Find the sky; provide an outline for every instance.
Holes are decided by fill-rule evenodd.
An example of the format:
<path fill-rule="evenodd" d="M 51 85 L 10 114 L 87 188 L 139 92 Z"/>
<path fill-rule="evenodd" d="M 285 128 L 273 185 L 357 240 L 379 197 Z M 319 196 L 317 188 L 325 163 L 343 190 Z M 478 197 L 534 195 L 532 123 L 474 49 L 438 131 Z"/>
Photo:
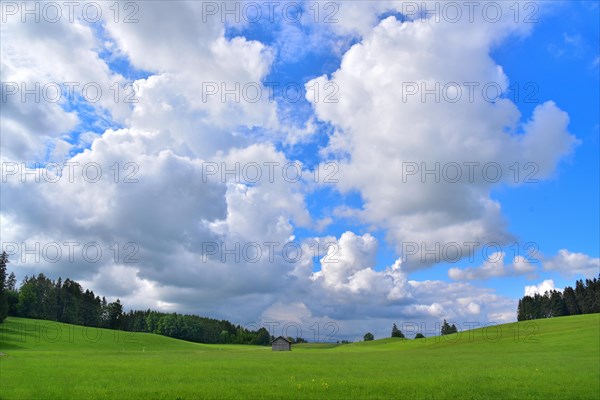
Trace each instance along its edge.
<path fill-rule="evenodd" d="M 515 321 L 518 298 L 570 285 L 600 273 L 599 8 L 597 1 L 446 2 L 376 1 L 318 2 L 255 2 L 145 1 L 52 3 L 1 2 L 1 145 L 0 242 L 18 279 L 34 274 L 74 279 L 108 299 L 120 299 L 127 309 L 147 309 L 194 314 L 265 326 L 275 335 L 303 336 L 309 340 L 359 340 L 366 331 L 387 338 L 393 322 L 408 333 L 436 334 L 443 318 L 463 329 Z"/>

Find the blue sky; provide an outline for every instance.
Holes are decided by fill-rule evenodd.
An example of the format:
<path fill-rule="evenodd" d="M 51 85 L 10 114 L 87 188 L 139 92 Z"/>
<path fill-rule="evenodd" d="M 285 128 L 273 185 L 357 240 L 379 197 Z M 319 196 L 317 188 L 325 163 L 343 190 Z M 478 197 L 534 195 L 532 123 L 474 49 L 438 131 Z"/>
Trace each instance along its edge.
<path fill-rule="evenodd" d="M 516 301 L 526 292 L 549 286 L 561 289 L 579 279 L 598 275 L 600 263 L 599 199 L 599 8 L 597 2 L 539 2 L 536 23 L 513 22 L 511 15 L 494 24 L 478 16 L 474 22 L 410 18 L 402 13 L 403 2 L 335 2 L 337 23 L 312 22 L 309 7 L 326 3 L 303 2 L 304 19 L 290 24 L 279 12 L 273 22 L 266 19 L 240 25 L 223 24 L 218 14 L 203 22 L 202 2 L 141 2 L 137 23 L 125 24 L 107 18 L 97 23 L 61 21 L 57 24 L 11 21 L 3 27 L 3 82 L 97 82 L 105 96 L 93 105 L 79 95 L 73 102 L 19 102 L 14 95 L 2 108 L 2 163 L 80 162 L 104 166 L 134 164 L 139 168 L 138 185 L 117 185 L 108 178 L 94 187 L 84 181 L 35 184 L 15 181 L 3 187 L 2 243 L 92 241 L 106 244 L 136 242 L 141 262 L 131 266 L 105 258 L 100 262 L 14 263 L 19 278 L 34 273 L 75 278 L 108 297 L 119 297 L 132 308 L 154 308 L 234 319 L 320 321 L 335 320 L 351 338 L 367 319 L 383 332 L 392 320 L 419 318 L 430 322 L 444 318 L 514 321 Z M 291 238 L 298 243 L 316 239 L 339 245 L 339 262 L 330 264 L 320 255 L 297 264 L 201 263 L 203 242 L 221 240 L 226 243 L 285 242 Z M 438 161 L 497 161 L 506 169 L 517 161 L 522 169 L 529 162 L 540 166 L 537 183 L 486 182 L 441 184 L 402 181 L 399 164 Z M 203 163 L 299 162 L 309 170 L 330 161 L 339 166 L 336 184 L 273 182 L 248 185 L 200 180 Z M 207 82 L 228 84 L 252 82 L 267 90 L 270 82 L 297 87 L 332 84 L 338 88 L 335 104 L 303 97 L 291 103 L 277 90 L 274 101 L 221 102 L 217 95 L 203 102 L 202 90 Z M 495 105 L 478 99 L 472 103 L 402 101 L 403 84 L 414 82 L 501 82 L 508 80 L 507 90 Z M 474 241 L 503 244 L 504 263 L 487 263 L 480 250 L 455 262 L 421 263 L 401 251 L 411 241 L 432 245 Z M 130 85 L 136 83 L 135 103 L 114 102 L 111 87 Z M 529 242 L 538 247 L 537 264 L 525 265 L 514 255 L 526 256 Z"/>
<path fill-rule="evenodd" d="M 599 132 L 600 86 L 597 60 L 599 44 L 598 3 L 584 1 L 564 4 L 556 10 L 540 20 L 529 37 L 503 46 L 495 51 L 493 55 L 515 82 L 535 82 L 539 88 L 538 100 L 543 101 L 553 98 L 570 116 L 570 130 L 582 141 L 572 156 L 559 165 L 552 179 L 536 184 L 513 188 L 496 193 L 510 222 L 510 228 L 525 240 L 538 243 L 542 252 L 549 254 L 565 247 L 580 252 L 597 255 L 599 251 L 598 221 L 600 221 L 599 209 Z M 570 285 L 570 280 L 553 274 L 557 286 Z M 531 112 L 532 104 L 518 103 L 521 112 L 526 115 Z M 535 62 L 523 63 L 524 58 Z M 510 290 L 511 282 L 504 285 Z"/>
<path fill-rule="evenodd" d="M 530 35 L 522 39 L 512 40 L 494 49 L 492 56 L 502 66 L 514 85 L 521 88 L 521 102 L 516 102 L 523 116 L 530 115 L 535 105 L 552 98 L 563 109 L 569 113 L 570 119 L 569 129 L 581 142 L 572 156 L 560 163 L 551 179 L 517 187 L 507 187 L 496 190 L 493 196 L 501 202 L 511 230 L 518 236 L 520 243 L 535 242 L 543 253 L 552 254 L 565 247 L 580 252 L 597 255 L 599 251 L 598 221 L 600 221 L 599 174 L 599 132 L 600 86 L 597 59 L 599 43 L 598 5 L 592 2 L 566 2 L 539 20 Z M 521 279 L 515 286 L 515 278 L 511 277 L 498 281 L 491 280 L 488 284 L 509 296 L 519 296 L 526 279 Z M 434 276 L 439 279 L 444 279 L 447 267 L 441 266 L 433 272 L 421 271 L 420 277 Z M 551 273 L 557 287 L 571 284 L 572 278 L 566 278 L 558 273 Z M 533 82 L 538 93 L 532 97 L 536 102 L 523 101 L 526 94 L 533 93 L 531 88 L 522 87 Z"/>
<path fill-rule="evenodd" d="M 527 37 L 511 39 L 494 48 L 491 55 L 504 69 L 510 80 L 512 90 L 504 95 L 516 103 L 524 118 L 528 118 L 536 105 L 552 99 L 571 116 L 569 128 L 581 142 L 572 156 L 561 162 L 550 179 L 514 187 L 502 187 L 494 190 L 492 197 L 501 203 L 511 231 L 517 236 L 518 250 L 509 246 L 503 248 L 510 254 L 526 254 L 533 259 L 539 258 L 529 243 L 534 242 L 543 254 L 553 254 L 564 248 L 597 256 L 599 252 L 599 225 L 590 221 L 600 221 L 599 208 L 599 126 L 599 78 L 597 61 L 599 42 L 598 5 L 592 2 L 574 2 L 558 6 L 544 14 Z M 266 80 L 280 82 L 306 82 L 313 77 L 334 72 L 339 66 L 340 56 L 316 48 L 297 61 L 278 63 Z M 360 208 L 361 200 L 359 195 L 342 196 L 328 190 L 309 196 L 309 207 L 317 216 L 331 211 L 331 203 L 341 203 Z M 240 35 L 269 44 L 277 43 L 278 37 L 267 27 L 252 23 L 247 29 L 235 29 L 230 32 L 231 36 Z M 292 155 L 310 164 L 326 138 L 321 135 L 311 142 L 291 150 Z M 510 296 L 520 296 L 525 279 L 515 286 L 515 277 L 507 277 L 488 284 L 504 294 Z M 392 264 L 397 255 L 385 241 L 385 233 L 377 230 L 373 234 L 380 240 L 381 248 L 377 259 L 379 268 Z M 415 278 L 449 280 L 447 276 L 448 263 L 442 263 L 437 267 L 415 273 Z M 306 111 L 307 101 L 293 107 L 300 122 L 311 114 Z M 327 231 L 337 236 L 348 228 L 347 220 L 329 227 Z M 558 286 L 569 285 L 571 280 L 553 272 L 552 277 Z M 393 15 L 401 19 L 403 14 L 386 12 L 378 16 L 381 20 Z M 478 253 L 475 258 L 475 264 L 481 262 L 483 257 Z M 368 231 L 368 226 L 358 224 L 358 230 Z M 467 260 L 461 260 L 460 266 L 473 265 Z M 299 235 L 309 235 L 314 232 L 299 230 Z M 348 47 L 356 41 L 348 40 Z"/>

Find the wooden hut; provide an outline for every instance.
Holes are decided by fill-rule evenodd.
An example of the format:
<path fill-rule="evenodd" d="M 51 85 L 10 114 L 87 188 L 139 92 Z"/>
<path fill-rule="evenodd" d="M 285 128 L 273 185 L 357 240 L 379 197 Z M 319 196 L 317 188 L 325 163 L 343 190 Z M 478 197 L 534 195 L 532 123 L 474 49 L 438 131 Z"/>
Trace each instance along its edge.
<path fill-rule="evenodd" d="M 272 346 L 272 351 L 291 351 L 291 342 L 286 338 L 282 336 L 280 336 L 276 338 L 271 342 Z"/>

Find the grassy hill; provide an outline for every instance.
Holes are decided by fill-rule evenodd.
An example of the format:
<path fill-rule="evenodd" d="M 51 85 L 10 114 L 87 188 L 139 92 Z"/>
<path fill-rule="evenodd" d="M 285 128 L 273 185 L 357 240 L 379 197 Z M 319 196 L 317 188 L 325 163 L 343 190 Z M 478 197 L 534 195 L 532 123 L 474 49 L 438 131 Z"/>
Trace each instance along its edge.
<path fill-rule="evenodd" d="M 387 339 L 343 345 L 305 344 L 293 346 L 293 352 L 271 352 L 270 348 L 254 346 L 196 344 L 151 334 L 123 332 L 18 318 L 8 318 L 0 327 L 0 399 L 88 398 L 132 399 L 253 398 L 456 398 L 467 399 L 600 398 L 600 313 L 522 322 L 475 330 L 447 336 L 415 340 Z"/>

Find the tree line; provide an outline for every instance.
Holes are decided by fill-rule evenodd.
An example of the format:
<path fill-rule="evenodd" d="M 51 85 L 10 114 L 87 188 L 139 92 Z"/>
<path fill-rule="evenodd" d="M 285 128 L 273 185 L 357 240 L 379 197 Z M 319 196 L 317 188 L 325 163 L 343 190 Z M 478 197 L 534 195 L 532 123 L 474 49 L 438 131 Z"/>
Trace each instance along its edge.
<path fill-rule="evenodd" d="M 76 281 L 69 279 L 62 281 L 60 277 L 55 281 L 50 279 L 43 274 L 24 278 L 20 288 L 16 289 L 16 280 L 14 272 L 7 276 L 8 255 L 4 251 L 0 257 L 0 323 L 7 315 L 28 318 L 40 319 L 93 327 L 116 329 L 127 331 L 152 333 L 194 342 L 209 343 L 269 345 L 273 338 L 264 327 L 256 330 L 250 330 L 225 320 L 220 320 L 193 315 L 184 315 L 176 313 L 166 313 L 149 310 L 132 310 L 128 312 L 123 312 L 123 305 L 118 298 L 115 302 L 107 302 L 105 297 L 100 298 L 93 291 L 85 289 Z M 294 342 L 305 341 L 301 338 L 295 338 Z"/>
<path fill-rule="evenodd" d="M 573 315 L 595 313 L 600 313 L 600 274 L 598 279 L 596 278 L 576 281 L 575 288 L 567 286 L 562 293 L 558 290 L 546 291 L 543 295 L 538 293 L 533 296 L 525 296 L 518 301 L 517 317 L 518 321 Z"/>
<path fill-rule="evenodd" d="M 440 333 L 442 336 L 451 334 L 459 332 L 455 324 L 450 325 L 444 318 Z M 404 333 L 397 327 L 396 323 L 393 323 L 391 334 L 391 338 L 396 338 L 407 339 Z M 374 335 L 370 332 L 367 332 L 363 337 L 363 341 L 371 341 L 375 339 Z M 419 332 L 415 334 L 414 339 L 420 339 L 426 337 L 421 333 Z"/>

